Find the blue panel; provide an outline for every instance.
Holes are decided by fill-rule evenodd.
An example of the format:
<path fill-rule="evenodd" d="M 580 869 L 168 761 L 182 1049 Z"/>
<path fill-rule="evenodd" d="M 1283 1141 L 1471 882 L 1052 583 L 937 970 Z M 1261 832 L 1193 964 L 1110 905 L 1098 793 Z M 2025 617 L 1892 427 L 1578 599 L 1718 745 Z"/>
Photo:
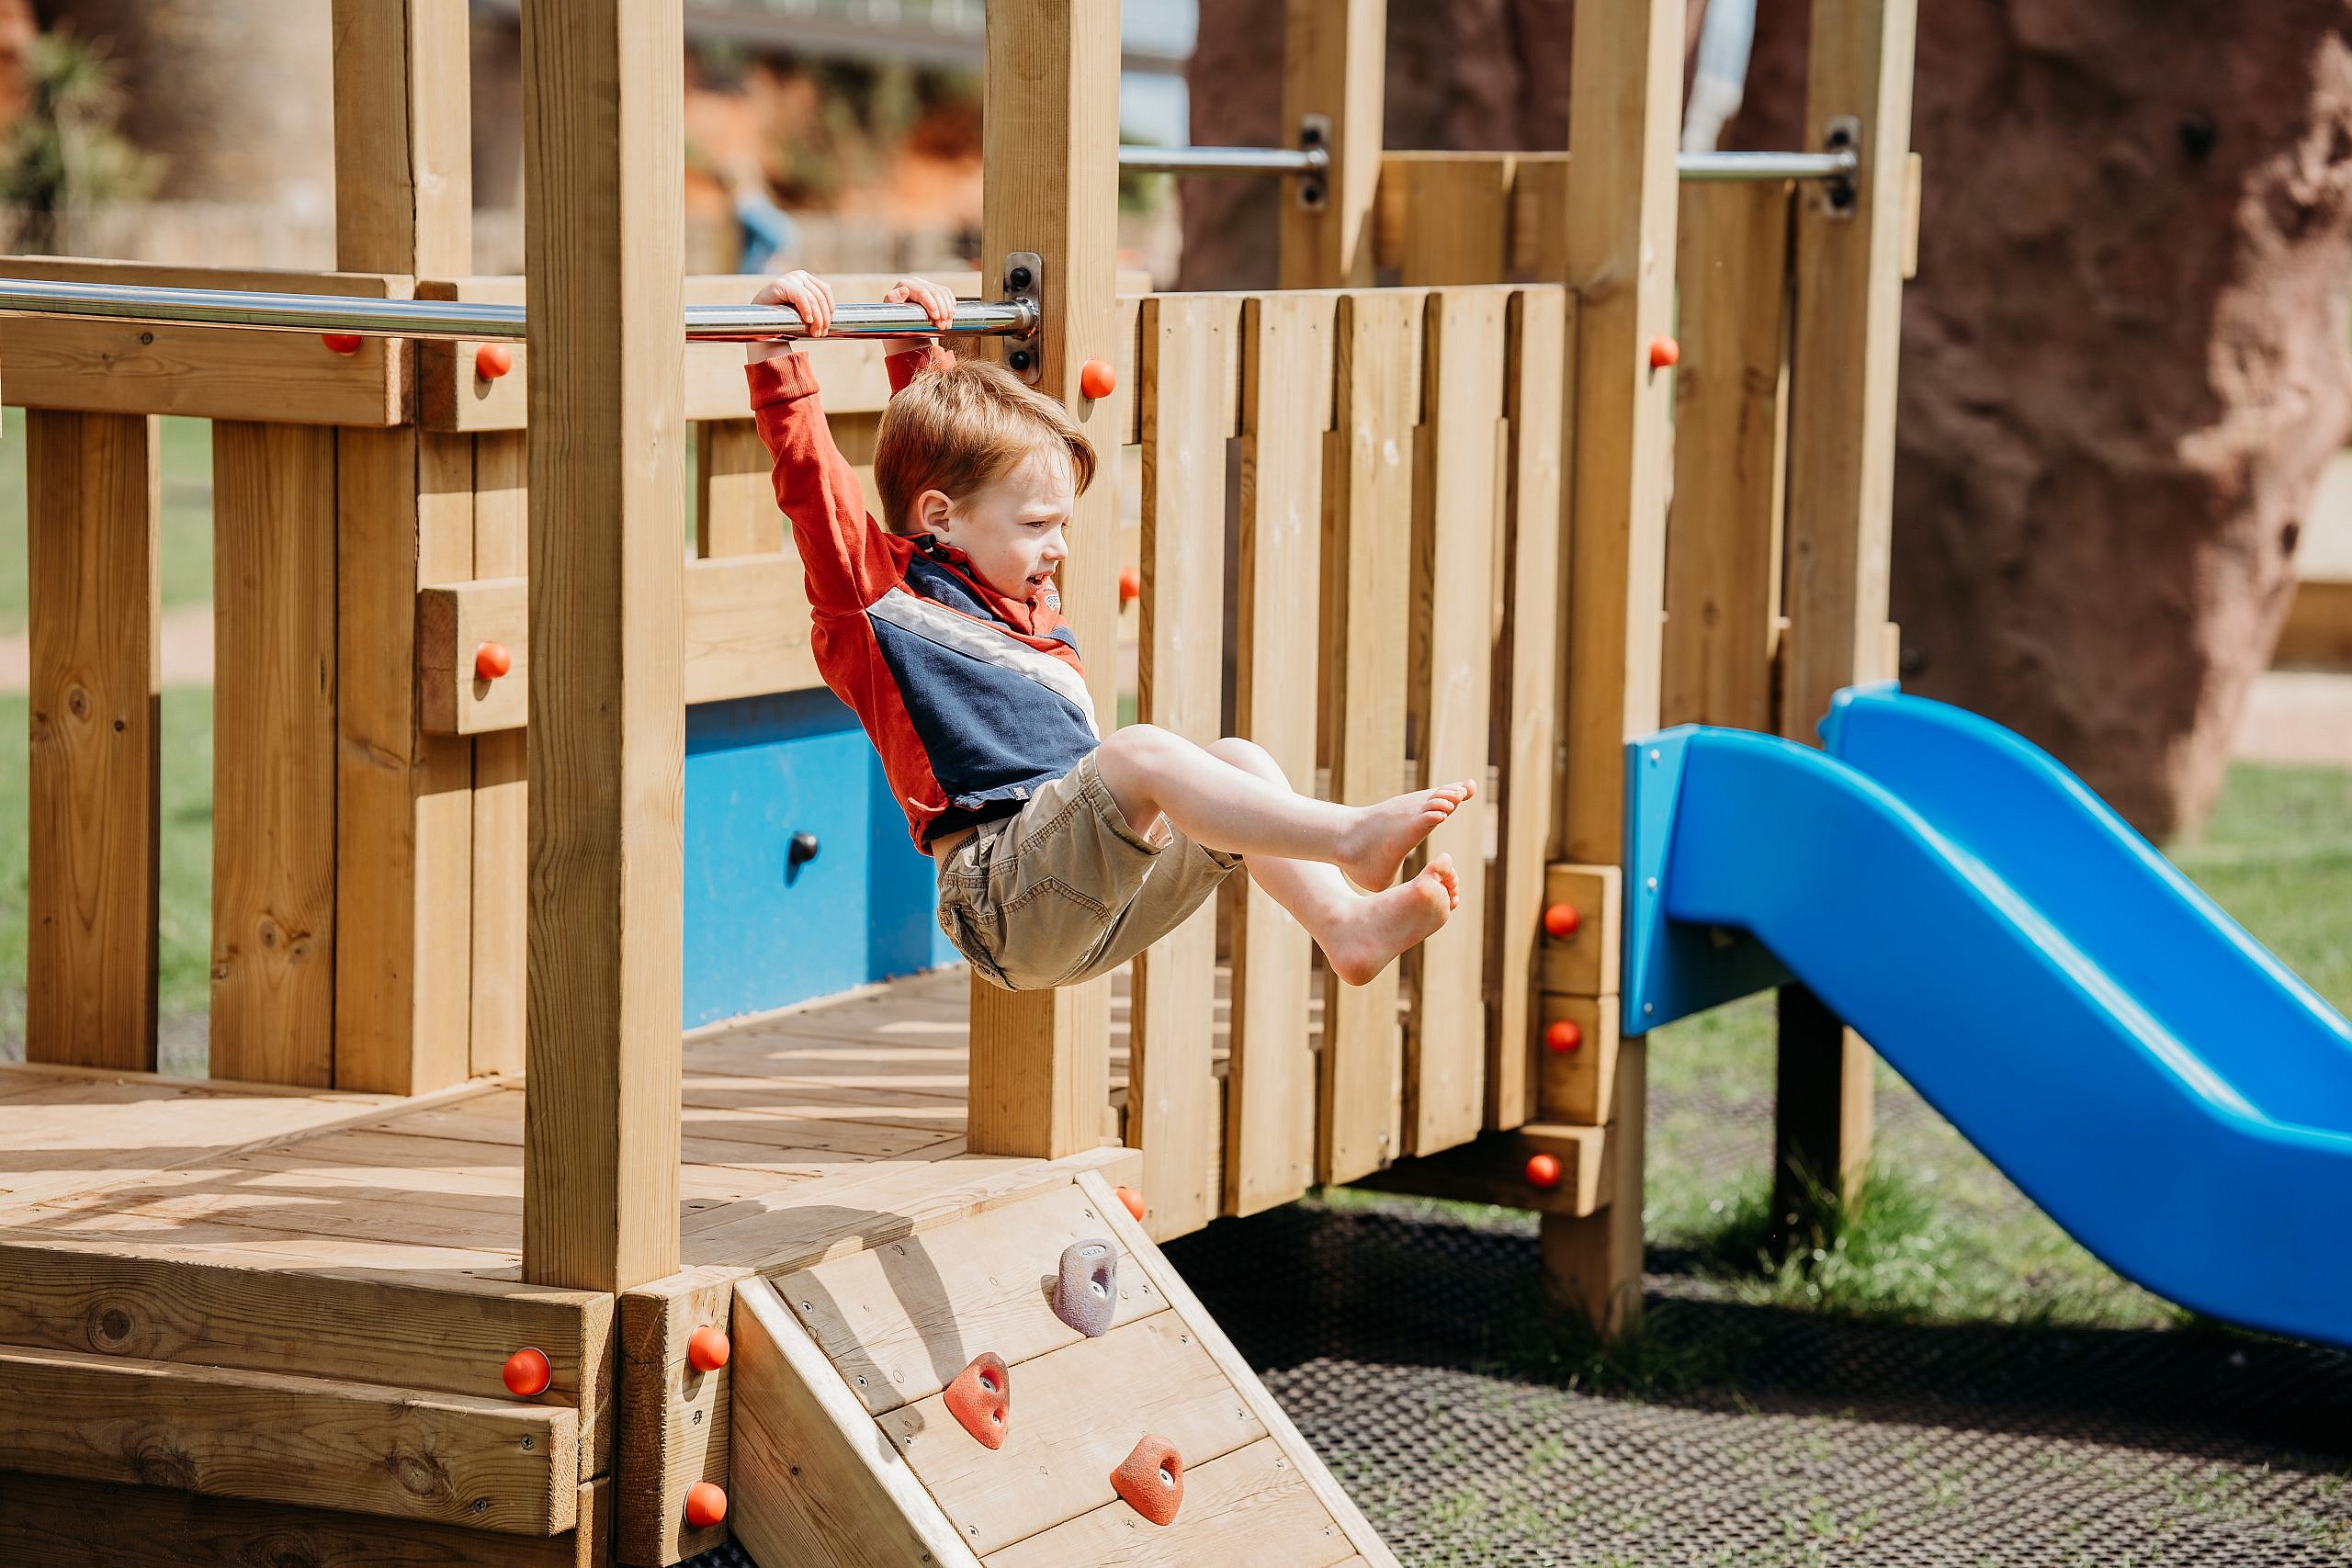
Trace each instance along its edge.
<path fill-rule="evenodd" d="M 695 706 L 687 713 L 684 828 L 684 1024 L 691 1026 L 780 1006 L 949 962 L 956 956 L 936 928 L 934 864 L 913 847 L 876 753 L 852 712 L 829 692 L 819 690 Z M 796 866 L 791 853 L 796 833 L 814 834 L 818 853 Z"/>
<path fill-rule="evenodd" d="M 1652 925 L 1741 929 L 1760 940 L 2058 1223 L 2120 1273 L 2195 1309 L 2262 1328 L 2352 1345 L 2352 1248 L 2343 1245 L 2346 1194 L 2352 1194 L 2352 1028 L 2194 888 L 2062 766 L 2026 741 L 1973 715 L 1883 692 L 1849 696 L 1824 728 L 1834 755 L 1771 737 L 1701 728 L 1668 733 L 1679 760 Z M 1646 850 L 1656 821 L 1634 835 Z"/>

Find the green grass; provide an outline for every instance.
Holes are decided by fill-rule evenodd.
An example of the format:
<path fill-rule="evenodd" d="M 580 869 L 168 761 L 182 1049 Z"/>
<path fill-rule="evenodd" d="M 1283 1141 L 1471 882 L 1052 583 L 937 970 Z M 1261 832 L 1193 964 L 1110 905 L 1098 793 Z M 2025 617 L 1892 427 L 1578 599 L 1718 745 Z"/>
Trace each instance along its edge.
<path fill-rule="evenodd" d="M 210 422 L 168 416 L 161 420 L 162 506 L 159 571 L 162 601 L 166 609 L 208 603 L 212 595 Z M 26 461 L 23 410 L 10 407 L 0 419 L 0 637 L 25 630 L 28 595 Z"/>

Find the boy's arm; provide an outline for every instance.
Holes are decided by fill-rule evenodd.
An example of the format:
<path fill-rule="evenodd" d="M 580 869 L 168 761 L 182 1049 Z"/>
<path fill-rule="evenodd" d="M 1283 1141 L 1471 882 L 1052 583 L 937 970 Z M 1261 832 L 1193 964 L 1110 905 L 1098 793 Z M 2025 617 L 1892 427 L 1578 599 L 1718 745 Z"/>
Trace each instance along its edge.
<path fill-rule="evenodd" d="M 773 480 L 776 503 L 791 524 L 807 575 L 812 610 L 823 615 L 860 612 L 878 599 L 898 581 L 896 568 L 881 530 L 867 516 L 858 479 L 832 440 L 819 400 L 817 379 L 806 355 L 787 351 L 753 360 L 745 368 L 757 430 L 774 457 Z"/>

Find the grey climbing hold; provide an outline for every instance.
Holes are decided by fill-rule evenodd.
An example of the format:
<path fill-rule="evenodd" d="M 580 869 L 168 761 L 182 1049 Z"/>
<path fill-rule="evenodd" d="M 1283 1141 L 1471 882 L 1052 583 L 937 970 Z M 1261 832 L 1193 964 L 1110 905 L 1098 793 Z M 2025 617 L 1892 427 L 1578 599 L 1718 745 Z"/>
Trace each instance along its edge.
<path fill-rule="evenodd" d="M 1061 1255 L 1053 1310 L 1061 1321 L 1091 1338 L 1102 1336 L 1111 1325 L 1116 1303 L 1117 1255 L 1112 1241 L 1092 1237 L 1071 1244 Z"/>

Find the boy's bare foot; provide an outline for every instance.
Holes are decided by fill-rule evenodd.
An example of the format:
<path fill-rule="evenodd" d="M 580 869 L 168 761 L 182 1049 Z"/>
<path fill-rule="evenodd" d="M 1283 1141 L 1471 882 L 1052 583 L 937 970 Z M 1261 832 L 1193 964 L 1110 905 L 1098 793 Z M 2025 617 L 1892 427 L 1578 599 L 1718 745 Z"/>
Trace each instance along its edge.
<path fill-rule="evenodd" d="M 1351 987 L 1366 985 L 1402 952 L 1428 938 L 1445 924 L 1459 899 L 1457 875 L 1450 855 L 1440 853 L 1417 876 L 1401 886 L 1358 898 L 1347 915 L 1323 938 L 1320 944 L 1332 972 Z"/>
<path fill-rule="evenodd" d="M 1411 791 L 1359 810 L 1355 820 L 1342 835 L 1334 863 L 1360 888 L 1374 892 L 1389 886 L 1406 857 L 1476 791 L 1473 783 L 1464 781 L 1432 789 Z"/>

